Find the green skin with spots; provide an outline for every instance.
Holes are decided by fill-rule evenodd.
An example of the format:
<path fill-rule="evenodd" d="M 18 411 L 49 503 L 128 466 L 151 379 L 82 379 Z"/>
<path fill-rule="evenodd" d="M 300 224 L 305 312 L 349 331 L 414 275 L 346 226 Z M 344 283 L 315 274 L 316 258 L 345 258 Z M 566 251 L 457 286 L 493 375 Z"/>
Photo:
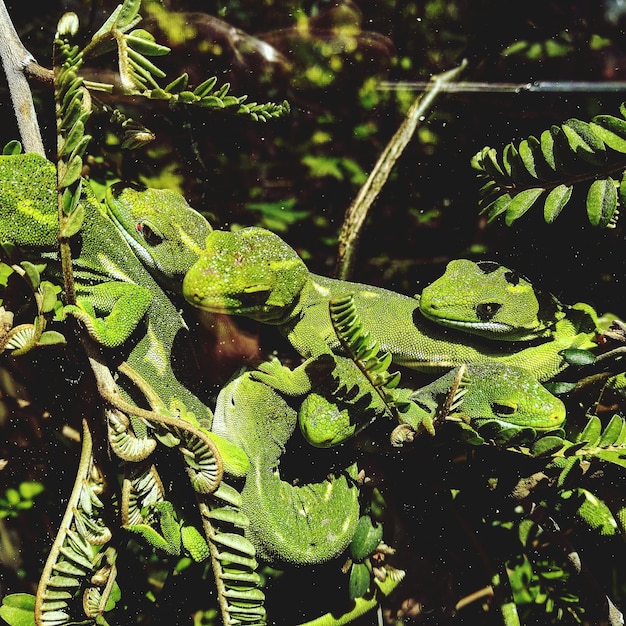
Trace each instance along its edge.
<path fill-rule="evenodd" d="M 130 186 L 118 183 L 107 189 L 105 200 L 109 216 L 117 226 L 137 257 L 161 285 L 180 295 L 184 274 L 199 257 L 204 248 L 205 238 L 213 229 L 202 215 L 189 206 L 183 197 L 175 191 Z"/>
<path fill-rule="evenodd" d="M 503 341 L 518 341 L 549 337 L 556 323 L 565 316 L 562 307 L 554 297 L 537 292 L 531 283 L 522 276 L 497 263 L 489 261 L 474 262 L 463 258 L 449 262 L 443 276 L 424 288 L 419 298 L 420 312 L 429 319 L 441 325 L 488 338 Z"/>
<path fill-rule="evenodd" d="M 299 353 L 306 358 L 329 351 L 340 353 L 341 349 L 330 321 L 328 302 L 330 298 L 353 295 L 357 311 L 365 329 L 384 351 L 390 352 L 395 363 L 421 371 L 441 371 L 465 363 L 497 362 L 527 369 L 540 380 L 548 380 L 567 366 L 560 352 L 567 348 L 595 348 L 596 317 L 592 309 L 586 305 L 576 305 L 555 316 L 552 325 L 545 328 L 545 321 L 538 320 L 538 337 L 527 341 L 498 341 L 499 335 L 488 334 L 488 338 L 468 334 L 468 326 L 461 329 L 449 328 L 426 318 L 420 310 L 420 300 L 375 287 L 327 278 L 310 273 L 295 251 L 278 236 L 264 229 L 253 227 L 234 232 L 213 231 L 207 238 L 206 249 L 186 275 L 183 284 L 183 295 L 191 304 L 208 311 L 248 316 L 263 322 L 277 325 Z M 510 283 L 499 273 L 505 283 L 501 287 L 501 315 L 510 309 L 515 319 L 516 294 L 506 290 Z M 468 284 L 469 296 L 464 296 L 465 301 L 482 302 L 482 282 L 477 279 Z M 443 290 L 449 294 L 457 291 L 455 284 Z M 522 299 L 527 300 L 530 292 L 525 291 Z M 428 305 L 433 309 L 433 297 Z"/>
<path fill-rule="evenodd" d="M 465 366 L 465 391 L 460 404 L 455 411 L 466 421 L 476 427 L 487 421 L 496 421 L 522 427 L 529 427 L 541 431 L 549 431 L 560 427 L 565 420 L 566 410 L 562 401 L 550 393 L 533 377 L 525 369 L 494 363 L 472 364 Z M 413 419 L 403 420 L 417 430 L 426 418 L 433 419 L 449 394 L 458 373 L 457 367 L 445 375 L 428 385 L 413 392 L 409 397 L 425 412 L 417 422 Z"/>
<path fill-rule="evenodd" d="M 137 232 L 137 240 L 147 231 L 137 231 L 136 223 L 176 223 L 179 235 L 184 230 L 186 234 L 177 245 L 172 236 L 167 246 L 145 244 L 159 269 L 153 273 L 163 283 L 180 285 L 184 273 L 197 258 L 212 227 L 201 216 L 191 209 L 182 196 L 168 191 L 132 189 L 126 192 L 120 186 L 108 198 L 108 207 L 97 200 L 85 182 L 82 201 L 85 208 L 85 219 L 81 232 L 71 240 L 74 274 L 79 305 L 66 306 L 64 312 L 80 319 L 94 339 L 107 349 L 106 353 L 112 368 L 124 360 L 149 385 L 163 404 L 160 410 L 185 417 L 191 423 L 211 425 L 212 411 L 188 388 L 198 387 L 197 370 L 193 362 L 193 350 L 189 330 L 179 312 L 137 256 L 111 216 L 110 210 L 120 198 L 120 206 L 116 207 L 118 215 L 124 216 L 130 197 L 136 202 L 147 192 L 148 202 L 143 202 L 130 230 Z M 43 278 L 62 285 L 57 239 L 58 225 L 56 191 L 56 172 L 54 164 L 35 154 L 0 157 L 0 242 L 9 242 L 23 250 L 23 258 L 48 263 Z M 141 398 L 130 381 L 122 375 L 117 383 L 130 398 Z M 235 454 L 229 468 L 233 473 L 242 473 Z M 172 246 L 185 252 L 174 256 Z M 229 458 L 225 458 L 225 466 L 229 467 Z"/>
<path fill-rule="evenodd" d="M 319 481 L 293 485 L 280 477 L 280 460 L 297 425 L 299 404 L 312 389 L 316 381 L 323 380 L 329 373 L 328 361 L 318 360 L 308 361 L 291 372 L 275 360 L 262 364 L 258 371 L 245 372 L 226 385 L 218 396 L 213 427 L 214 432 L 242 448 L 250 459 L 250 466 L 242 492 L 242 512 L 251 520 L 245 536 L 255 545 L 257 556 L 272 564 L 312 565 L 322 563 L 338 556 L 346 549 L 354 533 L 359 516 L 358 489 L 356 485 L 356 466 L 352 464 L 336 475 Z M 270 380 L 289 393 L 283 394 L 261 380 Z M 306 454 L 316 454 L 312 448 Z"/>

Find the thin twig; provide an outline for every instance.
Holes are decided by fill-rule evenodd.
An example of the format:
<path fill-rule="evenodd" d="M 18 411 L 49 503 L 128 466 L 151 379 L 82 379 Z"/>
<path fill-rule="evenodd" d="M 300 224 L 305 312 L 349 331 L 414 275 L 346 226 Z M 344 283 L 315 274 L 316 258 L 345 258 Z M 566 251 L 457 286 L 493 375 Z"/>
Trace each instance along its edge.
<path fill-rule="evenodd" d="M 0 56 L 5 73 L 18 125 L 21 140 L 26 152 L 35 152 L 45 157 L 44 147 L 35 110 L 31 92 L 25 73 L 27 67 L 35 63 L 34 58 L 23 45 L 16 32 L 5 5 L 4 0 L 0 0 Z"/>
<path fill-rule="evenodd" d="M 459 66 L 433 78 L 433 87 L 426 93 L 418 96 L 409 109 L 403 122 L 385 148 L 369 176 L 346 212 L 339 239 L 336 275 L 343 280 L 348 279 L 352 272 L 358 240 L 369 209 L 387 181 L 393 167 L 413 135 L 419 123 L 430 109 L 442 90 L 443 85 L 456 79 L 468 64 L 464 60 Z"/>

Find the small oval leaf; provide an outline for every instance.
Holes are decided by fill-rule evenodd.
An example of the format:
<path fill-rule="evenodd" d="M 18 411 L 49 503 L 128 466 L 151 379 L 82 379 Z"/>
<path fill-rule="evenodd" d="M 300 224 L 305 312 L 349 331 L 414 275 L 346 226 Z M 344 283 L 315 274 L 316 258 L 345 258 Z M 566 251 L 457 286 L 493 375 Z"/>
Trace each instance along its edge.
<path fill-rule="evenodd" d="M 562 350 L 560 353 L 569 364 L 579 366 L 589 365 L 595 362 L 596 356 L 588 350 L 573 348 Z"/>
<path fill-rule="evenodd" d="M 4 147 L 2 153 L 5 156 L 10 156 L 17 155 L 21 154 L 22 150 L 22 146 L 20 142 L 16 140 L 10 140 Z"/>
<path fill-rule="evenodd" d="M 591 416 L 588 423 L 580 434 L 576 438 L 576 443 L 589 442 L 590 445 L 595 446 L 600 439 L 602 427 L 600 419 L 596 416 Z"/>
<path fill-rule="evenodd" d="M 622 153 L 626 153 L 626 121 L 620 119 L 609 115 L 598 115 L 593 118 L 590 127 L 593 131 L 607 146 L 616 151 Z"/>
<path fill-rule="evenodd" d="M 67 164 L 67 168 L 58 186 L 62 189 L 68 187 L 79 179 L 81 175 L 83 163 L 82 164 L 82 159 L 78 154 Z"/>
<path fill-rule="evenodd" d="M 69 238 L 76 234 L 80 229 L 84 221 L 85 213 L 85 209 L 83 204 L 78 204 L 75 209 L 68 218 L 60 232 L 60 238 Z"/>
<path fill-rule="evenodd" d="M 586 204 L 588 219 L 593 226 L 606 227 L 613 217 L 617 208 L 617 191 L 615 183 L 611 177 L 594 181 L 590 186 L 587 196 Z"/>
<path fill-rule="evenodd" d="M 573 186 L 561 184 L 553 189 L 547 196 L 544 207 L 544 218 L 547 224 L 553 223 L 560 214 L 562 210 L 570 199 L 573 191 Z"/>
<path fill-rule="evenodd" d="M 60 333 L 56 331 L 44 331 L 38 340 L 38 345 L 43 346 L 58 345 L 62 345 L 66 343 L 65 337 Z"/>
<path fill-rule="evenodd" d="M 367 591 L 370 585 L 371 575 L 367 566 L 363 563 L 354 563 L 351 568 L 349 582 L 349 593 L 352 600 L 362 597 Z"/>
<path fill-rule="evenodd" d="M 506 216 L 505 220 L 506 224 L 510 226 L 513 222 L 523 216 L 533 205 L 544 192 L 544 188 L 530 188 L 519 193 L 512 198 L 511 202 L 506 210 Z"/>
<path fill-rule="evenodd" d="M 354 535 L 350 544 L 350 551 L 352 559 L 356 561 L 360 561 L 372 554 L 382 539 L 383 529 L 381 524 L 373 521 L 369 515 L 364 515 L 359 518 Z"/>

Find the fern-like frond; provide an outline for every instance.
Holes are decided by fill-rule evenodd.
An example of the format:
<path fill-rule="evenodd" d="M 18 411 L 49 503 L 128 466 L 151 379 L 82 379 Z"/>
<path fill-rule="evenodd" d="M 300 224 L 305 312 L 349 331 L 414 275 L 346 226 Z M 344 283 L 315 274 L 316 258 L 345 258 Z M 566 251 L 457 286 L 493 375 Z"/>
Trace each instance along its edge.
<path fill-rule="evenodd" d="M 163 86 L 159 83 L 167 74 L 148 58 L 167 55 L 171 49 L 156 42 L 152 34 L 143 29 L 134 29 L 142 19 L 139 13 L 141 0 L 125 0 L 123 4 L 119 5 L 80 53 L 80 61 L 97 57 L 117 48 L 118 68 L 122 90 L 125 94 L 157 100 L 167 100 L 172 104 L 193 105 L 246 117 L 255 121 L 265 122 L 285 115 L 290 111 L 289 102 L 273 103 L 247 102 L 247 95 L 236 96 L 229 93 L 231 86 L 227 83 L 218 86 L 216 77 L 209 78 L 194 88 L 189 87 L 187 74 L 183 74 Z M 142 145 L 151 139 L 151 133 L 142 128 L 135 130 L 126 127 L 125 147 L 134 147 Z M 114 86 L 105 83 L 85 82 L 85 87 L 95 91 L 112 91 Z"/>
<path fill-rule="evenodd" d="M 559 216 L 574 194 L 586 193 L 586 209 L 591 225 L 609 228 L 615 227 L 620 207 L 625 203 L 622 190 L 626 165 L 626 120 L 608 115 L 597 115 L 589 123 L 573 118 L 558 126 L 554 126 L 542 132 L 539 138 L 532 136 L 516 144 L 510 143 L 500 152 L 490 147 L 485 147 L 472 158 L 472 165 L 478 172 L 478 176 L 484 183 L 480 191 L 480 205 L 490 221 L 504 213 L 508 226 L 521 217 L 536 204 L 543 203 L 544 220 L 550 224 Z M 626 118 L 626 106 L 619 107 L 622 118 Z"/>
<path fill-rule="evenodd" d="M 355 307 L 353 295 L 330 299 L 329 304 L 330 319 L 337 337 L 348 355 L 352 358 L 370 382 L 377 390 L 383 400 L 388 403 L 388 392 L 397 387 L 400 380 L 400 372 L 391 373 L 387 372 L 392 360 L 390 352 L 381 353 L 378 344 L 364 329 Z"/>
<path fill-rule="evenodd" d="M 250 541 L 243 536 L 244 530 L 250 523 L 248 519 L 241 511 L 241 494 L 234 488 L 222 481 L 217 490 L 208 498 L 200 504 L 200 510 L 208 543 L 222 617 L 224 624 L 245 624 L 249 626 L 262 626 L 266 625 L 265 597 L 261 589 L 261 577 L 256 571 L 258 567 L 255 548 Z"/>
<path fill-rule="evenodd" d="M 119 597 L 119 590 L 116 584 L 115 553 L 113 547 L 106 547 L 112 536 L 111 532 L 106 525 L 102 514 L 104 506 L 100 498 L 105 486 L 103 477 L 93 459 L 92 437 L 85 422 L 83 428 L 83 446 L 76 479 L 60 529 L 45 566 L 37 591 L 35 606 L 35 623 L 59 626 L 77 621 L 88 624 L 102 623 L 103 613 L 111 609 Z M 82 590 L 83 600 L 82 604 L 83 614 L 77 616 L 74 596 L 78 590 Z"/>

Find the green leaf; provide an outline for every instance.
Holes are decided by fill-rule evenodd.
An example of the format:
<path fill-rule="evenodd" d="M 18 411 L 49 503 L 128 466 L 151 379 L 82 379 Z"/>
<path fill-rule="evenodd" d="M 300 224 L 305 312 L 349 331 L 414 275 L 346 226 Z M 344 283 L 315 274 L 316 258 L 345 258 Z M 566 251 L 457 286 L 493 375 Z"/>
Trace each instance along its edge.
<path fill-rule="evenodd" d="M 544 211 L 544 218 L 546 223 L 550 224 L 554 222 L 570 199 L 572 194 L 573 186 L 562 184 L 554 188 L 548 195 L 545 202 Z"/>
<path fill-rule="evenodd" d="M 588 218 L 592 225 L 601 227 L 605 227 L 609 224 L 613 217 L 617 208 L 617 191 L 614 180 L 610 178 L 597 180 L 592 183 L 589 189 L 586 203 Z"/>
<path fill-rule="evenodd" d="M 590 126 L 593 131 L 607 146 L 616 151 L 622 153 L 626 153 L 626 121 L 620 119 L 609 115 L 598 115 L 593 118 Z"/>
<path fill-rule="evenodd" d="M 11 140 L 5 145 L 3 149 L 2 154 L 6 156 L 19 155 L 22 151 L 22 146 L 20 142 L 16 140 Z"/>
<path fill-rule="evenodd" d="M 66 137 L 62 148 L 61 155 L 64 157 L 70 154 L 82 139 L 84 135 L 84 123 L 79 119 L 71 128 Z"/>
<path fill-rule="evenodd" d="M 350 551 L 352 559 L 356 561 L 361 561 L 372 554 L 382 539 L 383 530 L 382 524 L 373 522 L 369 515 L 364 515 L 359 518 L 355 532 L 350 545 Z"/>
<path fill-rule="evenodd" d="M 535 161 L 535 155 L 531 147 L 530 143 L 533 139 L 537 142 L 536 138 L 530 136 L 528 139 L 520 142 L 518 151 L 521 161 L 526 169 L 534 178 L 538 178 Z"/>
<path fill-rule="evenodd" d="M 591 127 L 588 123 L 573 118 L 566 121 L 562 126 L 563 131 L 568 141 L 571 150 L 586 160 L 593 164 L 600 164 L 606 161 L 606 153 L 604 143 L 593 131 Z"/>
<path fill-rule="evenodd" d="M 344 174 L 340 167 L 340 158 L 327 156 L 307 155 L 301 159 L 302 164 L 308 166 L 310 176 L 315 178 L 330 177 L 340 180 L 344 180 Z"/>
<path fill-rule="evenodd" d="M 511 201 L 506 210 L 506 224 L 510 226 L 515 221 L 525 214 L 545 191 L 543 188 L 532 188 L 523 191 L 514 196 Z"/>
<path fill-rule="evenodd" d="M 0 261 L 0 286 L 7 287 L 9 277 L 14 273 L 14 269 L 9 265 Z"/>
<path fill-rule="evenodd" d="M 623 451 L 613 450 L 599 450 L 594 456 L 605 461 L 619 466 L 626 469 L 626 456 Z"/>
<path fill-rule="evenodd" d="M 60 182 L 59 183 L 59 187 L 62 189 L 70 186 L 80 178 L 82 170 L 83 162 L 81 157 L 77 155 L 67 164 L 67 168 Z"/>
<path fill-rule="evenodd" d="M 62 206 L 64 214 L 69 215 L 75 210 L 79 202 L 81 196 L 82 190 L 82 179 L 81 179 L 75 189 L 68 187 L 64 189 L 62 200 Z"/>
<path fill-rule="evenodd" d="M 567 362 L 569 364 L 579 366 L 585 366 L 594 363 L 596 358 L 594 354 L 587 350 L 574 348 L 570 348 L 561 351 L 560 353 Z"/>
<path fill-rule="evenodd" d="M 191 104 L 197 102 L 199 99 L 193 92 L 186 90 L 179 92 L 178 97 L 179 101 L 185 104 Z"/>
<path fill-rule="evenodd" d="M 166 75 L 164 71 L 159 68 L 144 56 L 132 48 L 128 48 L 128 59 L 135 63 L 135 67 L 142 68 L 145 72 L 143 75 L 147 78 L 150 76 L 154 76 L 158 78 L 162 78 Z"/>
<path fill-rule="evenodd" d="M 549 456 L 564 447 L 564 441 L 562 438 L 553 436 L 544 436 L 535 442 L 531 448 L 531 452 L 533 455 L 538 457 L 543 456 Z"/>
<path fill-rule="evenodd" d="M 492 221 L 501 214 L 507 211 L 509 206 L 512 201 L 512 197 L 507 193 L 505 193 L 489 205 L 482 211 L 488 211 L 488 222 Z"/>
<path fill-rule="evenodd" d="M 510 182 L 509 176 L 505 172 L 503 167 L 498 160 L 498 156 L 496 150 L 492 148 L 488 148 L 483 151 L 483 157 L 481 163 L 486 173 L 497 182 L 501 184 L 509 184 Z"/>
<path fill-rule="evenodd" d="M 58 300 L 57 296 L 61 288 L 48 281 L 42 281 L 39 287 L 39 290 L 42 296 L 41 307 L 41 313 L 47 313 L 54 310 Z"/>
<path fill-rule="evenodd" d="M 548 382 L 544 384 L 544 387 L 554 395 L 558 395 L 568 393 L 576 387 L 576 383 L 574 382 L 558 381 L 560 382 Z"/>
<path fill-rule="evenodd" d="M 204 107 L 218 109 L 224 109 L 224 104 L 221 98 L 217 97 L 213 95 L 209 95 L 204 97 L 200 100 L 199 104 Z"/>
<path fill-rule="evenodd" d="M 550 168 L 556 172 L 557 168 L 554 152 L 554 138 L 553 134 L 549 129 L 542 132 L 540 139 L 540 143 L 541 151 L 545 161 Z"/>
<path fill-rule="evenodd" d="M 34 614 L 35 600 L 35 596 L 24 593 L 18 593 L 5 596 L 2 601 L 2 606 L 0 606 L 0 617 L 6 621 L 9 626 L 35 626 Z"/>
<path fill-rule="evenodd" d="M 154 36 L 144 29 L 136 29 L 126 36 L 126 41 L 132 49 L 144 55 L 155 56 L 160 56 L 167 55 L 170 51 L 169 47 L 156 43 Z"/>
<path fill-rule="evenodd" d="M 26 261 L 19 263 L 24 270 L 29 283 L 34 290 L 38 289 L 41 280 L 39 268 L 31 262 Z"/>
<path fill-rule="evenodd" d="M 138 14 L 141 6 L 141 0 L 125 0 L 115 21 L 115 26 L 121 30 L 128 27 L 135 22 L 136 23 L 140 17 Z"/>
<path fill-rule="evenodd" d="M 349 582 L 349 595 L 352 600 L 362 597 L 367 591 L 369 587 L 371 579 L 371 575 L 368 567 L 363 563 L 354 563 L 351 568 Z"/>
<path fill-rule="evenodd" d="M 60 333 L 56 331 L 46 331 L 42 333 L 38 342 L 38 345 L 42 346 L 59 345 L 65 344 L 66 340 L 64 336 Z"/>
<path fill-rule="evenodd" d="M 580 434 L 576 438 L 576 443 L 587 442 L 592 446 L 595 446 L 600 439 L 602 428 L 600 419 L 596 416 L 591 416 L 588 423 Z"/>
<path fill-rule="evenodd" d="M 83 204 L 78 204 L 75 210 L 71 213 L 60 231 L 60 237 L 65 238 L 70 238 L 78 232 L 82 226 L 85 216 L 85 209 Z"/>
<path fill-rule="evenodd" d="M 602 434 L 598 446 L 601 447 L 607 447 L 615 444 L 621 435 L 624 425 L 624 421 L 619 415 L 613 415 L 611 419 Z"/>
<path fill-rule="evenodd" d="M 181 91 L 186 89 L 188 82 L 189 77 L 187 73 L 184 73 L 172 81 L 164 88 L 167 93 L 177 93 Z"/>
<path fill-rule="evenodd" d="M 212 90 L 217 82 L 217 77 L 213 77 L 206 80 L 196 87 L 193 92 L 197 97 L 202 98 L 208 95 Z"/>

